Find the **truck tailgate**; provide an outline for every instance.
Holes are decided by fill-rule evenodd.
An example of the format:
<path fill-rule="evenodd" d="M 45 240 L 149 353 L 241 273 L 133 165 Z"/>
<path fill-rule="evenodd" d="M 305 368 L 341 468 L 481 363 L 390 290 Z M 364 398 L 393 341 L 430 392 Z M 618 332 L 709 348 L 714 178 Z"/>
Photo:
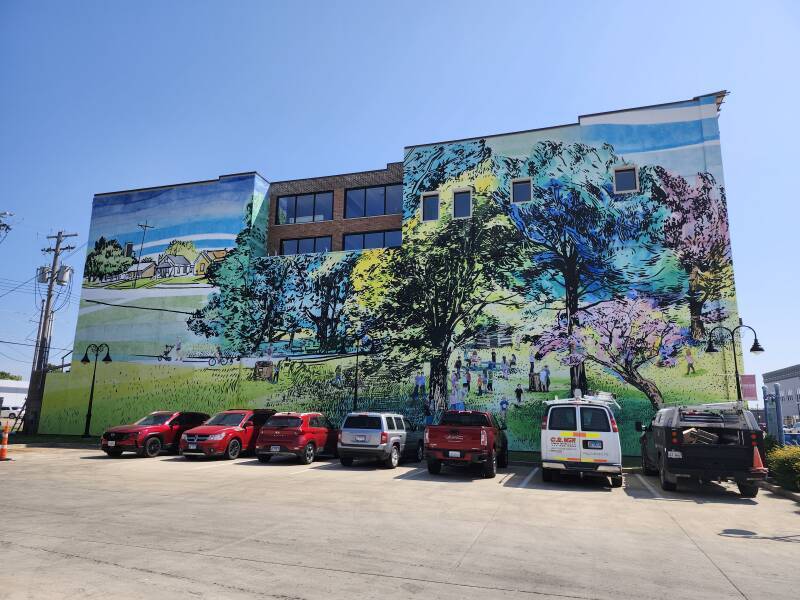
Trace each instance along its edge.
<path fill-rule="evenodd" d="M 482 427 L 468 426 L 454 426 L 447 425 L 443 426 L 428 426 L 428 442 L 431 447 L 443 448 L 466 449 L 476 449 L 480 448 Z"/>
<path fill-rule="evenodd" d="M 701 469 L 708 472 L 718 472 L 740 471 L 747 470 L 753 466 L 753 447 L 737 445 L 715 445 L 688 444 L 674 448 L 682 453 L 682 459 L 670 460 L 670 464 L 674 464 L 678 471 L 683 467 L 689 469 Z"/>

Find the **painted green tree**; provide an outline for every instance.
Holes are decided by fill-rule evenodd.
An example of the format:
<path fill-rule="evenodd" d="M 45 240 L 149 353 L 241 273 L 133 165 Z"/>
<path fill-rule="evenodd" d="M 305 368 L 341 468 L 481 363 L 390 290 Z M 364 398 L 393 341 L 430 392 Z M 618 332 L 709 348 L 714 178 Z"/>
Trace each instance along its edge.
<path fill-rule="evenodd" d="M 84 271 L 84 277 L 91 281 L 98 281 L 105 278 L 121 274 L 133 265 L 135 259 L 130 256 L 126 256 L 123 248 L 116 239 L 107 239 L 101 236 L 95 243 L 93 248 L 87 255 Z"/>
<path fill-rule="evenodd" d="M 182 256 L 192 263 L 196 260 L 199 253 L 194 243 L 190 240 L 172 240 L 164 252 L 160 254 L 157 262 L 160 262 L 165 255 Z"/>

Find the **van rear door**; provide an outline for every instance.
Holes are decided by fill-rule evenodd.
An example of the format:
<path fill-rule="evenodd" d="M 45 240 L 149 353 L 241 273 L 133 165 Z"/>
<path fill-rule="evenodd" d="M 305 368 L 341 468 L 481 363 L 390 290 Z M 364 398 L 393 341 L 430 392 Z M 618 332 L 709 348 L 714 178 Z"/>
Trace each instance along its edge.
<path fill-rule="evenodd" d="M 582 406 L 579 408 L 580 414 L 580 429 L 579 436 L 580 440 L 581 462 L 596 463 L 600 464 L 609 463 L 617 465 L 621 462 L 619 437 L 617 432 L 612 431 L 611 416 L 606 408 L 599 406 Z"/>
<path fill-rule="evenodd" d="M 542 459 L 566 462 L 581 461 L 581 452 L 578 442 L 577 407 L 573 405 L 550 406 L 545 430 L 542 436 Z"/>

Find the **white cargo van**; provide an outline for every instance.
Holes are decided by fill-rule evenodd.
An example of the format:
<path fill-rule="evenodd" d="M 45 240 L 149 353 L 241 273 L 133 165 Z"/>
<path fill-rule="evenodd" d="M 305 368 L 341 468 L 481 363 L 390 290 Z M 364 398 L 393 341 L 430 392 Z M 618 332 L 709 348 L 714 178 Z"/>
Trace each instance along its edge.
<path fill-rule="evenodd" d="M 542 418 L 541 435 L 542 476 L 544 481 L 551 481 L 554 474 L 561 472 L 592 476 L 610 477 L 612 487 L 622 487 L 621 447 L 617 424 L 610 406 L 618 406 L 611 396 L 600 396 L 548 401 Z"/>

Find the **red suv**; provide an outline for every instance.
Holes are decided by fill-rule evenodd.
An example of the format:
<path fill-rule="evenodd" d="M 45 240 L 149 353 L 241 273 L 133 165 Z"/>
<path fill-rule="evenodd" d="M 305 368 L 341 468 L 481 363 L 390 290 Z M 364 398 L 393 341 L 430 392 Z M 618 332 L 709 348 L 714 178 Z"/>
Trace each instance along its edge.
<path fill-rule="evenodd" d="M 190 412 L 157 411 L 150 414 L 131 425 L 123 425 L 107 429 L 101 436 L 101 449 L 111 457 L 118 457 L 125 451 L 134 452 L 143 457 L 155 457 L 164 449 L 178 452 L 179 442 L 182 434 L 187 430 L 202 424 L 209 417 L 206 413 Z"/>
<path fill-rule="evenodd" d="M 304 464 L 310 464 L 319 453 L 327 453 L 335 457 L 338 431 L 322 413 L 304 413 L 284 412 L 273 415 L 262 428 L 256 444 L 256 454 L 260 462 L 269 462 L 274 455 L 290 455 L 295 456 Z"/>
<path fill-rule="evenodd" d="M 186 431 L 180 438 L 180 452 L 188 459 L 192 459 L 198 456 L 222 456 L 228 459 L 235 459 L 243 452 L 249 452 L 253 450 L 261 427 L 276 411 L 271 409 L 232 409 L 218 413 L 209 419 L 202 425 Z"/>

